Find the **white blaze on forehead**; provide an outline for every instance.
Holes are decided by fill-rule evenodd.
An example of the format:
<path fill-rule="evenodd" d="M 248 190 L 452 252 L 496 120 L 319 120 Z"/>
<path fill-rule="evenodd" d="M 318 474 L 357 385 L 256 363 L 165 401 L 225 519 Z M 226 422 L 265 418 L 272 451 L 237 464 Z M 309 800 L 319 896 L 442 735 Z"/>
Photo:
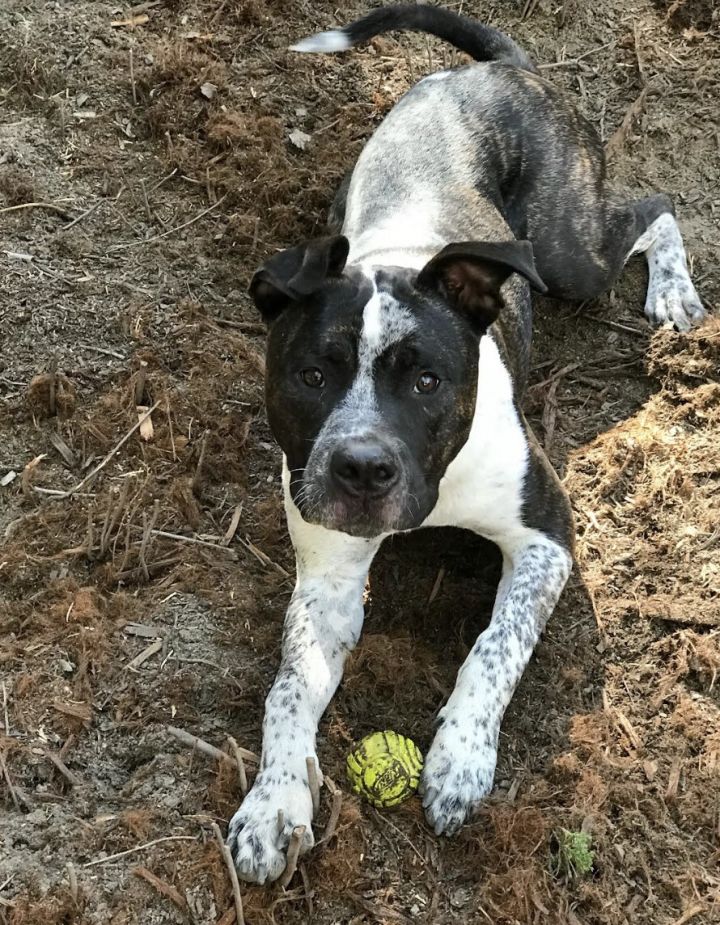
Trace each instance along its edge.
<path fill-rule="evenodd" d="M 367 359 L 371 362 L 389 347 L 416 329 L 416 322 L 411 313 L 388 293 L 379 290 L 373 280 L 373 294 L 365 306 L 363 313 L 363 324 L 359 347 L 359 357 L 362 365 L 362 360 Z"/>
<path fill-rule="evenodd" d="M 372 429 L 370 418 L 377 414 L 377 406 L 374 379 L 374 363 L 389 347 L 398 342 L 417 328 L 417 322 L 408 309 L 402 306 L 391 294 L 378 289 L 375 279 L 372 279 L 373 293 L 363 309 L 362 327 L 358 345 L 358 367 L 355 379 L 338 412 L 344 414 L 351 410 L 353 417 L 353 430 Z"/>
<path fill-rule="evenodd" d="M 361 334 L 360 350 L 361 354 L 364 346 L 371 349 L 378 343 L 381 338 L 382 332 L 382 306 L 381 295 L 377 288 L 373 282 L 373 294 L 365 306 L 363 312 L 363 324 Z"/>

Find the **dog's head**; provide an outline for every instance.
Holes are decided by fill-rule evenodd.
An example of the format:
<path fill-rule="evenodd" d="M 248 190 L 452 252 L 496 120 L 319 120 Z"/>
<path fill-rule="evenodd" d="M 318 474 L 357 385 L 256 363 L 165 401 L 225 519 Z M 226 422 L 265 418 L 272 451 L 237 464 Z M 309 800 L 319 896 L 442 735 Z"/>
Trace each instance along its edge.
<path fill-rule="evenodd" d="M 464 243 L 448 245 L 419 271 L 403 268 L 346 266 L 348 239 L 339 235 L 314 240 L 274 255 L 255 273 L 249 290 L 269 327 L 266 385 L 266 399 L 270 426 L 288 461 L 291 495 L 305 520 L 360 537 L 419 527 L 436 504 L 442 475 L 468 438 L 475 407 L 479 340 L 496 318 L 502 303 L 500 287 L 513 272 L 521 273 L 538 288 L 545 289 L 536 272 L 529 242 Z"/>

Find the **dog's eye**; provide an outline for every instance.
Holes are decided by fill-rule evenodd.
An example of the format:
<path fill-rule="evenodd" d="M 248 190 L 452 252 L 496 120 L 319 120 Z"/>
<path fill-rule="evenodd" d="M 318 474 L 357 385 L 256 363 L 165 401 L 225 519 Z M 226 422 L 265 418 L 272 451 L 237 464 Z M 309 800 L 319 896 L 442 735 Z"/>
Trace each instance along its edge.
<path fill-rule="evenodd" d="M 325 379 L 321 370 L 316 367 L 310 367 L 302 370 L 301 369 L 300 376 L 305 385 L 311 388 L 319 389 L 323 387 L 325 383 Z"/>
<path fill-rule="evenodd" d="M 414 387 L 414 391 L 421 394 L 429 394 L 436 391 L 440 383 L 440 379 L 433 373 L 425 371 L 419 377 Z"/>

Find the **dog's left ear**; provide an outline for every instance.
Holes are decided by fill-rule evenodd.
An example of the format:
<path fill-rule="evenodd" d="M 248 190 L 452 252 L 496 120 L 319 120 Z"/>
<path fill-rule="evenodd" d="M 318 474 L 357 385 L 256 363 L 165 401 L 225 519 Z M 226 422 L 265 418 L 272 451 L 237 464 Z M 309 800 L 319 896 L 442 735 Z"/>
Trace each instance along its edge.
<path fill-rule="evenodd" d="M 532 245 L 529 241 L 505 241 L 501 242 L 472 242 L 454 243 L 447 246 L 428 262 L 417 277 L 417 285 L 421 288 L 430 288 L 442 291 L 454 307 L 468 317 L 476 328 L 484 332 L 496 319 L 502 306 L 501 286 L 514 271 L 523 275 L 535 289 L 542 293 L 547 292 L 547 288 L 539 276 L 535 267 Z"/>
<path fill-rule="evenodd" d="M 266 323 L 273 322 L 287 306 L 319 290 L 328 277 L 340 276 L 345 266 L 349 250 L 349 240 L 340 234 L 311 240 L 303 244 L 279 252 L 268 259 L 254 275 L 248 290 Z"/>

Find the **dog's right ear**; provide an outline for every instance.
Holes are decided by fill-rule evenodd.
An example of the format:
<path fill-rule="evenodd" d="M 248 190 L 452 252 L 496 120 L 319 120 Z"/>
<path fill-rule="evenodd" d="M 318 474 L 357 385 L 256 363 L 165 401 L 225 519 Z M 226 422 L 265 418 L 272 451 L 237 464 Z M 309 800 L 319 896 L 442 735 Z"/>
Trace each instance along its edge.
<path fill-rule="evenodd" d="M 249 291 L 264 321 L 270 325 L 290 303 L 298 301 L 318 291 L 328 277 L 340 277 L 345 266 L 349 250 L 349 240 L 341 234 L 311 240 L 303 244 L 279 252 L 268 259 L 253 276 Z"/>

